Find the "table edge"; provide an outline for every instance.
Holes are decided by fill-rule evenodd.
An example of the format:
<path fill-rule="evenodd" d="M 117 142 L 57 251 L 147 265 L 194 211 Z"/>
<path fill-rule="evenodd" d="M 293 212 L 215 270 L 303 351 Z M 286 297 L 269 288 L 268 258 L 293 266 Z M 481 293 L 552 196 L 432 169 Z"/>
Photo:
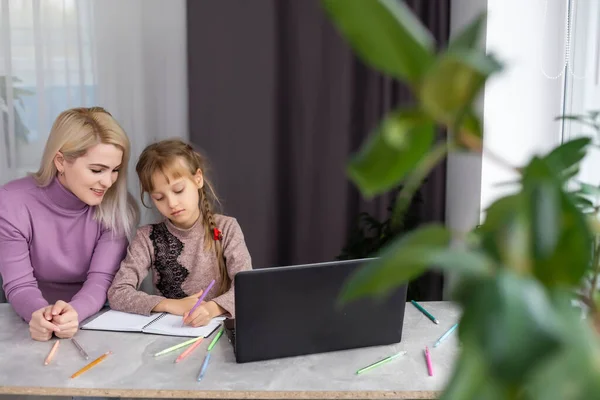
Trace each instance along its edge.
<path fill-rule="evenodd" d="M 24 395 L 59 396 L 132 397 L 143 398 L 190 398 L 213 399 L 249 399 L 253 400 L 294 399 L 411 399 L 437 399 L 443 393 L 440 391 L 305 391 L 301 390 L 293 391 L 227 391 L 205 390 L 174 390 L 152 389 L 115 389 L 81 388 L 28 387 L 16 386 L 0 386 L 0 394 Z"/>

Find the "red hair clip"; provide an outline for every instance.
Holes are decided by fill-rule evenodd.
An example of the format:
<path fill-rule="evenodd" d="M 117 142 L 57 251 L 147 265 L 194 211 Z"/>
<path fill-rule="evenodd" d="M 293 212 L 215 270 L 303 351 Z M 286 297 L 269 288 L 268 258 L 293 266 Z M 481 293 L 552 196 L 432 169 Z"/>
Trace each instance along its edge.
<path fill-rule="evenodd" d="M 220 230 L 216 228 L 213 228 L 213 238 L 215 241 L 218 240 L 222 240 L 223 236 Z"/>

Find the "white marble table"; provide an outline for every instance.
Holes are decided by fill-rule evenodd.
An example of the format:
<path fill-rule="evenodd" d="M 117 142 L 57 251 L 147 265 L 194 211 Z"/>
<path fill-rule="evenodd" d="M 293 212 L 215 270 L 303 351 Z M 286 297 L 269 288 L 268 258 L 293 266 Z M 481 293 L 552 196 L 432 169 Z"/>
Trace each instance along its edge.
<path fill-rule="evenodd" d="M 433 348 L 434 342 L 458 320 L 460 312 L 455 305 L 445 302 L 423 302 L 424 306 L 439 319 L 440 325 L 435 325 L 413 306 L 407 302 L 402 342 L 395 345 L 374 347 L 241 364 L 235 362 L 232 348 L 224 335 L 213 350 L 210 366 L 203 381 L 196 381 L 209 339 L 180 364 L 173 364 L 180 350 L 155 359 L 153 353 L 183 341 L 185 338 L 133 333 L 90 331 L 80 331 L 76 337 L 89 354 L 91 361 L 110 349 L 114 352 L 107 360 L 75 379 L 69 376 L 88 363 L 79 354 L 70 341 L 63 340 L 55 358 L 49 366 L 44 366 L 43 361 L 50 349 L 51 343 L 35 342 L 29 338 L 28 328 L 7 303 L 0 305 L 0 400 L 5 395 L 90 396 L 154 398 L 252 399 L 429 399 L 438 397 L 449 377 L 458 353 L 457 334 L 453 334 L 437 348 Z M 356 370 L 371 363 L 401 350 L 406 350 L 407 354 L 363 374 L 355 375 Z M 428 377 L 423 351 L 426 345 L 430 347 L 435 376 Z"/>

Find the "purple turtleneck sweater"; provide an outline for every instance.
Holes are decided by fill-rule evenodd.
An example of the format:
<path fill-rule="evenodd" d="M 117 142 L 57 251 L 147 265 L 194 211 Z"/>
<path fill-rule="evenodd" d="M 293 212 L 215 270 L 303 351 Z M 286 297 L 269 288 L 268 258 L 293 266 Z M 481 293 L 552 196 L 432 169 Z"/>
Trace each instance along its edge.
<path fill-rule="evenodd" d="M 75 308 L 81 321 L 99 311 L 105 303 L 108 289 L 121 262 L 125 255 L 128 242 L 125 236 L 115 236 L 94 219 L 95 207 L 90 207 L 65 188 L 56 178 L 46 187 L 38 187 L 31 176 L 10 182 L 0 188 L 0 272 L 6 297 L 16 311 L 25 321 L 29 322 L 34 311 L 60 300 L 68 302 Z"/>

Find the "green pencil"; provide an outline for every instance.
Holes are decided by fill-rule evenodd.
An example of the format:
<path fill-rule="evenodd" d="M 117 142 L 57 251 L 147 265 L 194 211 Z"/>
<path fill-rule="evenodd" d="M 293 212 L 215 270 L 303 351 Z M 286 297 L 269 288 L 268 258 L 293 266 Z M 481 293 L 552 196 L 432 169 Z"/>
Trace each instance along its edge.
<path fill-rule="evenodd" d="M 195 342 L 201 338 L 203 338 L 203 336 L 198 336 L 200 337 L 194 338 L 189 340 L 173 346 L 163 350 L 153 355 L 156 357 L 170 352 L 178 349 L 182 347 L 186 346 Z"/>
<path fill-rule="evenodd" d="M 406 351 L 402 351 L 398 353 L 383 359 L 367 366 L 356 371 L 356 374 L 360 374 L 376 367 L 383 364 L 388 362 L 401 355 L 403 355 L 407 353 Z"/>
<path fill-rule="evenodd" d="M 439 324 L 439 321 L 432 315 L 419 304 L 416 301 L 412 300 L 411 299 L 411 303 L 418 309 L 426 316 L 432 321 L 436 324 Z"/>
<path fill-rule="evenodd" d="M 212 350 L 216 343 L 222 335 L 224 332 L 224 328 L 221 328 L 220 330 L 215 337 L 211 342 L 208 347 L 207 350 L 208 351 Z"/>

